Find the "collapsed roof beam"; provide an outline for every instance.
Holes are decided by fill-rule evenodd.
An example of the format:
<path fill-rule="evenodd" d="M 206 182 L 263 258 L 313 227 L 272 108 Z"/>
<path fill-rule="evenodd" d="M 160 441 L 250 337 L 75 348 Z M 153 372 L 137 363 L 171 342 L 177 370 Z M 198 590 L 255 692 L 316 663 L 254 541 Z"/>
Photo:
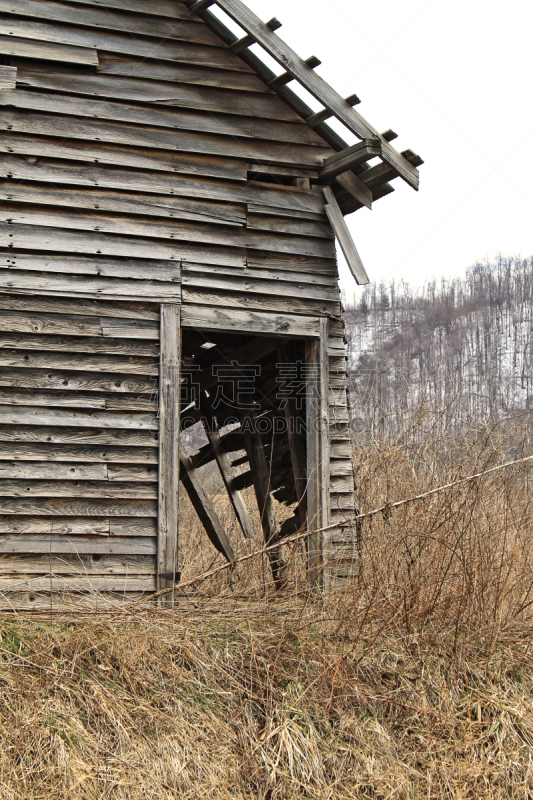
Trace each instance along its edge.
<path fill-rule="evenodd" d="M 406 159 L 374 128 L 360 115 L 307 64 L 263 22 L 245 6 L 241 0 L 216 0 L 219 7 L 247 32 L 272 57 L 303 86 L 353 133 L 361 139 L 377 139 L 382 145 L 382 157 L 412 188 L 419 189 L 419 171 Z"/>
<path fill-rule="evenodd" d="M 348 228 L 334 194 L 330 188 L 326 187 L 323 191 L 327 202 L 325 209 L 337 239 L 345 257 L 354 278 L 359 285 L 368 285 L 370 281 Z"/>

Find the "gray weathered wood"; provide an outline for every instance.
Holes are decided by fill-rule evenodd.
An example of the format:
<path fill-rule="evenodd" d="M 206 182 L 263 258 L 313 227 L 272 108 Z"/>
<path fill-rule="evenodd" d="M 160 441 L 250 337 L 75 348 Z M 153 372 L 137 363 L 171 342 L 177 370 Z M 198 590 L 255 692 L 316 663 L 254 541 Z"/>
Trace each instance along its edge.
<path fill-rule="evenodd" d="M 227 535 L 219 519 L 215 509 L 204 489 L 199 476 L 182 446 L 180 444 L 181 479 L 191 502 L 210 540 L 217 550 L 230 562 L 235 561 L 235 555 Z"/>
<path fill-rule="evenodd" d="M 179 262 L 165 261 L 153 262 L 129 259 L 108 259 L 99 257 L 63 256 L 44 254 L 11 253 L 0 254 L 0 265 L 2 269 L 50 272 L 71 275 L 87 275 L 102 278 L 119 278 L 120 282 L 109 281 L 121 289 L 130 288 L 141 295 L 149 286 L 155 295 L 158 289 L 157 281 L 176 284 L 172 290 L 178 294 L 181 280 L 181 266 Z M 168 288 L 164 286 L 159 289 L 166 294 Z M 151 281 L 143 280 L 150 274 Z"/>
<path fill-rule="evenodd" d="M 202 420 L 205 433 L 213 449 L 216 461 L 231 503 L 240 526 L 246 538 L 251 539 L 255 538 L 255 529 L 240 492 L 235 488 L 234 481 L 234 475 L 231 458 L 229 454 L 225 449 L 222 442 L 214 414 L 211 409 L 207 405 L 203 410 L 208 416 Z"/>
<path fill-rule="evenodd" d="M 103 300 L 89 301 L 74 299 L 52 298 L 44 296 L 23 296 L 16 299 L 0 294 L 0 309 L 12 311 L 28 311 L 51 314 L 70 314 L 76 316 L 85 316 L 108 317 L 115 319 L 141 320 L 159 322 L 159 308 L 145 299 L 144 304 L 134 303 L 121 303 Z"/>
<path fill-rule="evenodd" d="M 201 272 L 197 269 L 188 270 L 188 265 L 184 265 L 182 284 L 184 291 L 190 288 L 199 288 L 211 290 L 220 290 L 228 292 L 241 292 L 247 296 L 251 294 L 260 294 L 267 295 L 275 289 L 275 283 L 271 278 L 255 279 L 252 270 L 240 275 L 236 270 L 232 275 L 217 274 L 213 275 L 211 270 L 207 271 L 204 267 Z M 310 299 L 336 302 L 338 298 L 338 286 L 313 285 L 306 282 L 298 283 L 285 281 L 282 290 L 285 298 L 293 297 L 301 300 Z M 293 274 L 293 280 L 299 277 Z"/>
<path fill-rule="evenodd" d="M 222 331 L 264 334 L 272 336 L 283 336 L 300 338 L 315 337 L 319 335 L 319 324 L 317 319 L 312 317 L 295 316 L 272 313 L 249 312 L 236 309 L 215 308 L 191 305 L 182 307 L 182 323 L 183 327 Z"/>
<path fill-rule="evenodd" d="M 335 197 L 331 189 L 325 188 L 324 193 L 328 202 L 326 206 L 326 213 L 327 213 L 336 236 L 354 278 L 359 285 L 367 285 L 370 281 L 339 207 Z"/>
<path fill-rule="evenodd" d="M 28 497 L 20 498 L 8 498 L 0 497 L 0 514 L 20 515 L 55 516 L 91 517 L 95 516 L 108 517 L 157 517 L 157 502 L 153 500 L 144 500 L 104 499 L 62 498 L 46 499 Z"/>
<path fill-rule="evenodd" d="M 310 299 L 295 297 L 285 297 L 279 292 L 275 294 L 269 293 L 261 295 L 251 294 L 247 295 L 238 290 L 229 295 L 228 290 L 203 289 L 199 287 L 184 286 L 182 292 L 183 304 L 214 306 L 220 309 L 228 306 L 230 301 L 234 309 L 258 312 L 273 312 L 285 316 L 295 315 L 310 316 L 337 315 L 341 313 L 340 302 L 328 300 Z"/>
<path fill-rule="evenodd" d="M 0 291 L 5 294 L 28 295 L 45 292 L 51 297 L 55 296 L 76 297 L 82 299 L 98 299 L 104 297 L 118 300 L 144 301 L 148 296 L 152 302 L 181 302 L 181 284 L 153 281 L 132 281 L 63 275 L 58 276 L 53 274 L 19 270 L 0 270 Z M 51 237 L 44 235 L 42 241 L 51 241 Z"/>
<path fill-rule="evenodd" d="M 77 208 L 150 216 L 166 217 L 206 223 L 243 226 L 247 223 L 246 207 L 244 203 L 224 203 L 166 196 L 156 196 L 138 193 L 133 196 L 129 193 L 124 193 L 92 189 L 81 193 L 77 189 L 64 188 L 47 188 L 46 192 L 34 185 L 17 183 L 0 185 L 0 197 L 7 201 L 18 203 L 48 205 L 71 208 L 75 203 Z M 117 277 L 133 277 L 146 278 L 146 269 L 153 269 L 151 262 L 131 261 L 124 265 L 101 260 L 89 262 L 104 271 L 99 273 Z M 169 272 L 163 279 L 168 280 L 179 279 L 179 266 L 162 262 L 158 267 L 158 272 L 167 267 Z M 112 267 L 116 272 L 106 272 L 106 265 L 108 270 Z M 136 270 L 141 273 L 137 276 L 131 273 Z"/>
<path fill-rule="evenodd" d="M 109 481 L 75 481 L 71 482 L 48 480 L 9 480 L 3 479 L 0 483 L 0 497 L 27 498 L 55 498 L 68 497 L 110 499 L 157 499 L 157 487 L 151 484 L 123 483 L 117 483 Z"/>
<path fill-rule="evenodd" d="M 381 156 L 381 143 L 374 140 L 364 139 L 364 140 L 346 149 L 331 156 L 325 160 L 324 165 L 319 174 L 319 179 L 323 182 L 329 181 L 341 174 L 350 170 L 368 160 L 377 157 Z"/>
<path fill-rule="evenodd" d="M 131 147 L 143 147 L 183 153 L 205 154 L 209 157 L 230 157 L 255 161 L 249 168 L 251 172 L 271 169 L 269 164 L 274 162 L 276 174 L 299 174 L 303 172 L 301 165 L 319 168 L 331 150 L 314 145 L 258 140 L 250 137 L 237 141 L 230 137 L 186 130 L 157 129 L 138 124 L 135 128 L 121 122 L 79 119 L 49 114 L 28 113 L 16 111 L 2 113 L 0 129 L 25 134 L 43 136 L 59 136 L 71 139 L 80 139 L 86 142 L 103 142 Z M 318 169 L 309 171 L 309 177 L 318 177 Z M 175 168 L 179 171 L 181 166 L 178 161 Z M 220 177 L 229 177 L 227 173 Z"/>
<path fill-rule="evenodd" d="M 174 21 L 171 17 L 163 18 L 146 15 L 147 7 L 144 14 L 137 13 L 133 14 L 108 8 L 102 13 L 100 9 L 69 5 L 48 0 L 45 4 L 34 0 L 0 0 L 0 13 L 6 14 L 13 13 L 30 19 L 43 20 L 89 27 L 109 31 L 117 31 L 174 40 L 178 40 L 221 47 L 223 43 L 204 25 L 198 25 L 196 20 L 183 17 Z M 105 44 L 99 45 L 98 37 L 102 34 L 96 31 L 74 31 L 79 37 L 85 33 L 88 42 L 93 42 L 100 49 L 106 49 Z M 3 31 L 10 23 L 9 17 L 2 17 Z M 28 22 L 29 30 L 27 35 L 31 35 L 33 22 Z M 42 31 L 45 25 L 39 25 L 36 31 Z"/>
<path fill-rule="evenodd" d="M 275 515 L 271 491 L 271 478 L 270 469 L 265 452 L 262 437 L 257 428 L 255 415 L 252 413 L 244 418 L 242 422 L 246 452 L 248 457 L 263 532 L 266 546 L 280 543 L 280 529 Z M 284 580 L 285 564 L 278 548 L 268 552 L 272 575 L 277 589 L 281 588 Z"/>
<path fill-rule="evenodd" d="M 359 177 L 353 171 L 348 171 L 341 174 L 337 175 L 336 179 L 341 185 L 346 190 L 363 206 L 371 209 L 373 197 L 372 193 Z"/>
<path fill-rule="evenodd" d="M 89 343 L 85 342 L 85 346 L 94 346 L 98 343 L 104 347 L 108 344 L 93 337 L 113 338 L 107 346 L 112 347 L 115 340 L 121 338 L 159 341 L 159 331 L 155 322 L 142 320 L 128 321 L 123 319 L 101 318 L 80 314 L 28 313 L 24 311 L 5 310 L 0 317 L 0 332 L 23 333 L 37 334 L 35 341 L 39 342 L 42 335 L 53 335 L 65 337 L 62 341 L 74 343 L 70 337 L 90 337 Z M 136 343 L 128 341 L 122 345 L 137 348 L 136 355 L 157 355 L 156 346 L 142 342 Z M 61 340 L 57 340 L 58 349 L 69 349 L 60 347 Z M 144 348 L 148 348 L 149 352 L 138 352 Z M 83 340 L 79 345 L 84 346 Z"/>
<path fill-rule="evenodd" d="M 99 536 L 99 541 L 104 537 L 140 537 L 156 539 L 157 533 L 157 518 L 92 518 L 88 517 L 82 518 L 69 517 L 65 519 L 51 516 L 47 517 L 0 517 L 0 534 L 5 534 L 21 536 L 28 535 L 43 537 L 43 535 L 68 537 L 73 536 Z"/>
<path fill-rule="evenodd" d="M 79 577 L 86 576 L 89 581 L 94 576 L 104 576 L 153 575 L 155 571 L 155 560 L 153 556 L 139 555 L 120 555 L 78 554 L 74 555 L 44 554 L 27 554 L 6 554 L 0 555 L 0 577 L 7 574 L 32 575 L 65 576 L 69 575 Z"/>
<path fill-rule="evenodd" d="M 158 441 L 157 432 L 122 429 L 113 429 L 105 430 L 101 429 L 25 426 L 7 426 L 0 426 L 0 442 L 43 443 L 48 443 L 52 445 L 65 444 L 88 445 L 107 445 L 136 447 L 138 446 L 143 448 L 154 446 Z"/>
<path fill-rule="evenodd" d="M 24 577 L 4 576 L 0 578 L 0 592 L 18 592 L 22 591 L 39 592 L 100 592 L 104 591 L 113 592 L 131 592 L 135 591 L 146 592 L 154 591 L 156 587 L 155 578 L 149 575 L 144 576 L 126 575 L 119 575 L 110 577 L 91 576 L 83 577 L 52 577 L 48 576 Z"/>
<path fill-rule="evenodd" d="M 21 462 L 11 462 L 1 460 L 0 465 L 0 480 L 22 480 L 95 481 L 157 483 L 158 475 L 156 468 L 125 465 L 89 464 L 52 463 L 42 462 L 35 463 Z"/>
<path fill-rule="evenodd" d="M 82 97 L 34 91 L 20 88 L 16 91 L 4 91 L 0 93 L 0 104 L 14 108 L 86 118 L 135 123 L 143 127 L 151 126 L 232 136 L 314 145 L 324 148 L 324 140 L 297 120 L 288 122 L 274 119 L 259 119 L 243 115 L 222 114 L 220 107 L 217 112 L 183 108 L 175 109 L 171 106 L 163 106 L 151 104 L 138 105 L 111 100 L 97 99 L 87 96 Z M 158 67 L 158 62 L 148 62 L 143 59 L 136 61 L 150 74 Z M 178 69 L 170 65 L 161 65 L 161 69 Z M 238 78 L 242 73 L 230 73 Z"/>
<path fill-rule="evenodd" d="M 3 91 L 15 89 L 17 76 L 17 69 L 16 67 L 0 65 L 0 91 L 4 92 Z"/>
<path fill-rule="evenodd" d="M 273 119 L 290 122 L 299 121 L 295 113 L 275 95 L 240 92 L 196 85 L 130 78 L 124 78 L 105 75 L 88 75 L 35 72 L 19 67 L 18 83 L 33 88 L 79 93 L 100 98 L 108 97 L 117 100 L 154 103 L 164 103 L 174 106 L 183 106 L 189 109 L 208 111 L 214 113 L 232 113 L 249 117 Z M 0 23 L 0 32 L 4 31 Z"/>
<path fill-rule="evenodd" d="M 94 66 L 98 65 L 98 54 L 94 49 L 83 47 L 65 45 L 57 43 L 20 38 L 8 35 L 0 35 L 0 51 L 5 55 L 37 59 Z"/>
<path fill-rule="evenodd" d="M 111 462 L 115 463 L 138 464 L 158 464 L 158 454 L 157 447 L 146 448 L 140 447 L 98 447 L 86 445 L 75 445 L 40 443 L 7 442 L 3 441 L 0 448 L 0 459 L 9 461 L 16 460 L 21 462 L 28 461 L 53 463 L 58 462 L 76 462 L 104 464 Z"/>
<path fill-rule="evenodd" d="M 15 390 L 7 388 L 0 388 L 0 406 L 45 406 L 52 408 L 97 409 L 101 410 L 131 412 L 136 411 L 157 411 L 157 402 L 155 398 L 139 395 L 109 395 L 93 393 L 69 392 L 38 392 L 29 389 Z"/>
<path fill-rule="evenodd" d="M 158 515 L 159 524 L 158 531 L 157 580 L 159 589 L 172 588 L 178 581 L 179 498 L 180 460 L 179 445 L 180 423 L 180 376 L 181 354 L 181 308 L 177 305 L 161 306 L 161 346 L 159 394 L 160 412 L 159 486 Z M 174 602 L 172 593 L 165 603 Z"/>
<path fill-rule="evenodd" d="M 57 353 L 11 350 L 0 350 L 0 367 L 13 367 L 33 369 L 40 368 L 56 370 L 60 369 L 102 372 L 120 372 L 133 375 L 146 375 L 157 376 L 159 372 L 159 365 L 154 359 L 107 355 L 103 354 L 83 354 Z"/>
<path fill-rule="evenodd" d="M 0 373 L 0 386 L 16 388 L 80 391 L 96 391 L 101 392 L 155 395 L 157 391 L 154 379 L 145 379 L 135 376 L 126 376 L 122 374 L 108 374 L 104 377 L 92 372 L 64 372 L 49 369 L 15 369 L 1 368 Z"/>
<path fill-rule="evenodd" d="M 86 539 L 78 536 L 71 538 L 67 536 L 53 535 L 47 537 L 40 535 L 24 534 L 26 535 L 8 535 L 0 536 L 0 554 L 37 554 L 86 555 L 108 555 L 149 556 L 156 555 L 157 547 L 156 539 L 139 537 L 131 538 L 97 538 Z"/>

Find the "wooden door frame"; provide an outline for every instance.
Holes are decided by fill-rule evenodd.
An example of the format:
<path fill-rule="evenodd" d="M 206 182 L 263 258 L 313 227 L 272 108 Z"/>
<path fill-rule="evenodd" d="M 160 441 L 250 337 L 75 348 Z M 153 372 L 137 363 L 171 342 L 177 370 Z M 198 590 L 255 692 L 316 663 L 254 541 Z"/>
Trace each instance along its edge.
<path fill-rule="evenodd" d="M 322 586 L 323 564 L 323 537 L 321 530 L 329 524 L 330 512 L 330 471 L 328 318 L 234 310 L 227 311 L 212 307 L 164 303 L 160 307 L 161 321 L 160 394 L 159 494 L 158 552 L 157 560 L 158 590 L 170 588 L 180 580 L 178 559 L 180 458 L 179 447 L 180 421 L 179 392 L 181 372 L 181 332 L 183 328 L 196 328 L 201 330 L 271 336 L 286 336 L 305 341 L 309 384 L 307 395 L 307 512 L 308 528 L 317 532 L 310 534 L 308 542 L 308 567 L 310 584 L 315 587 Z M 173 603 L 171 594 L 166 602 Z"/>

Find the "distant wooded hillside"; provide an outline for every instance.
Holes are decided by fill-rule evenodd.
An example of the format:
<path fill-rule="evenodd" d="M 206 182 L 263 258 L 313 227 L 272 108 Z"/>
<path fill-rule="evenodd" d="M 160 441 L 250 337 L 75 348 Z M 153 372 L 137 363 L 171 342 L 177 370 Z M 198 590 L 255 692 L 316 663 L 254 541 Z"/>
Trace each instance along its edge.
<path fill-rule="evenodd" d="M 398 429 L 405 415 L 422 405 L 438 408 L 442 413 L 453 406 L 453 416 L 462 423 L 497 421 L 531 410 L 533 406 L 533 259 L 499 258 L 495 261 L 476 264 L 462 277 L 451 280 L 431 281 L 421 288 L 414 288 L 406 282 L 371 285 L 363 290 L 356 305 L 346 311 L 351 371 L 351 392 L 354 429 L 366 430 L 387 427 Z"/>

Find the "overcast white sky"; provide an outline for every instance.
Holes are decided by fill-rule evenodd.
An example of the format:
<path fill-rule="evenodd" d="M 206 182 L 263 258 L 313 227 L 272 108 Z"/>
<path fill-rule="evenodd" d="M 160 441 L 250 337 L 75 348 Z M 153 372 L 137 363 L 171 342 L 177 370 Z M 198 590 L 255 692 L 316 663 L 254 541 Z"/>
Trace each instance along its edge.
<path fill-rule="evenodd" d="M 371 124 L 383 131 L 392 127 L 400 136 L 393 144 L 400 149 L 410 148 L 424 157 L 419 194 L 397 179 L 395 193 L 377 202 L 372 212 L 363 208 L 347 219 L 371 279 L 403 278 L 419 283 L 429 276 L 456 275 L 478 259 L 501 252 L 513 255 L 533 256 L 533 155 L 533 100 L 531 43 L 533 28 L 533 2 L 529 0 L 385 0 L 366 2 L 359 0 L 246 0 L 248 6 L 265 21 L 276 15 L 284 25 L 278 33 L 304 58 L 316 54 L 323 62 L 317 71 L 344 96 L 355 93 L 363 100 L 357 109 Z"/>

